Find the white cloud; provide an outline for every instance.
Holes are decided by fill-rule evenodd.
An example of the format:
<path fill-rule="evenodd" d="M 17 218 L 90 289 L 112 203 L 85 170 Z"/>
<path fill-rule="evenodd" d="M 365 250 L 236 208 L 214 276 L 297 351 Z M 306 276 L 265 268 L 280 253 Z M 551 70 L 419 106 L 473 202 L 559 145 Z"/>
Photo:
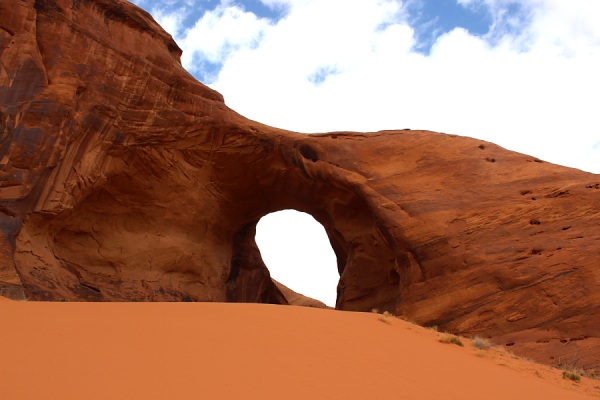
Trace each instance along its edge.
<path fill-rule="evenodd" d="M 194 57 L 197 56 L 212 63 L 222 63 L 232 53 L 257 46 L 262 35 L 269 26 L 269 20 L 258 18 L 254 13 L 246 11 L 229 0 L 222 0 L 221 4 L 213 10 L 205 12 L 195 25 L 187 30 L 179 38 L 178 43 L 184 52 L 182 58 L 182 65 L 193 72 L 197 67 L 194 63 Z"/>
<path fill-rule="evenodd" d="M 169 33 L 175 38 L 177 38 L 179 34 L 183 29 L 183 25 L 182 24 L 185 17 L 187 11 L 184 9 L 179 9 L 175 11 L 168 11 L 163 8 L 156 8 L 156 7 L 152 9 L 152 14 L 155 20 L 160 24 L 163 29 Z"/>
<path fill-rule="evenodd" d="M 305 1 L 302 5 L 295 4 L 290 13 L 267 31 L 258 47 L 237 52 L 226 61 L 213 87 L 224 93 L 232 107 L 253 118 L 260 120 L 269 115 L 264 122 L 292 129 L 310 131 L 324 130 L 331 126 L 328 121 L 335 122 L 336 118 L 327 117 L 325 110 L 342 110 L 338 98 L 354 97 L 350 86 L 339 85 L 340 78 L 351 76 L 364 69 L 366 63 L 370 63 L 374 54 L 382 54 L 391 49 L 390 57 L 394 57 L 395 52 L 408 50 L 413 45 L 412 28 L 393 24 L 402 17 L 402 9 L 396 1 L 352 1 L 322 0 L 318 2 Z M 309 79 L 322 68 L 337 71 L 316 87 Z M 367 87 L 368 83 L 363 80 L 356 83 Z"/>
<path fill-rule="evenodd" d="M 272 125 L 293 130 L 311 132 L 335 130 L 372 130 L 410 127 L 443 131 L 490 140 L 506 147 L 551 161 L 600 173 L 600 153 L 592 147 L 600 138 L 600 121 L 595 110 L 600 92 L 600 80 L 596 71 L 600 70 L 600 26 L 593 23 L 598 5 L 589 1 L 525 0 L 521 1 L 521 11 L 526 16 L 518 18 L 506 11 L 509 0 L 470 0 L 470 6 L 487 6 L 495 17 L 494 30 L 488 36 L 478 37 L 458 28 L 438 38 L 427 57 L 416 52 L 413 31 L 398 1 L 368 1 L 304 0 L 292 4 L 288 15 L 277 23 L 261 31 L 263 36 L 254 48 L 249 46 L 229 52 L 218 78 L 212 86 L 223 94 L 231 107 L 250 118 Z M 335 71 L 321 82 L 314 83 L 315 74 L 324 71 Z"/>

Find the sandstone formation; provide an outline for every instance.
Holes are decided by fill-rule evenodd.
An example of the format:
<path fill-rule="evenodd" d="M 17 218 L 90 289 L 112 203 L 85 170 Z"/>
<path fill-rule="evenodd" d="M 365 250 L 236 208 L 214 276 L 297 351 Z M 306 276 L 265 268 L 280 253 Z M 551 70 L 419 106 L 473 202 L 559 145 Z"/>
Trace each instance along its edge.
<path fill-rule="evenodd" d="M 294 291 L 276 280 L 272 279 L 272 280 L 276 287 L 281 293 L 285 299 L 285 303 L 289 305 L 318 308 L 333 308 L 326 305 L 326 304 L 320 301 L 303 295 Z"/>
<path fill-rule="evenodd" d="M 1 134 L 0 217 L 0 295 L 38 300 L 140 301 L 212 301 L 289 303 L 271 279 L 254 241 L 256 222 L 267 213 L 290 208 L 309 213 L 324 225 L 337 258 L 340 275 L 336 308 L 344 310 L 388 310 L 418 322 L 469 335 L 483 335 L 545 362 L 577 361 L 579 366 L 600 366 L 600 176 L 551 164 L 474 139 L 425 131 L 339 132 L 312 136 L 280 130 L 246 119 L 228 108 L 221 95 L 193 79 L 180 65 L 181 50 L 146 12 L 123 0 L 0 0 L 0 130 Z"/>

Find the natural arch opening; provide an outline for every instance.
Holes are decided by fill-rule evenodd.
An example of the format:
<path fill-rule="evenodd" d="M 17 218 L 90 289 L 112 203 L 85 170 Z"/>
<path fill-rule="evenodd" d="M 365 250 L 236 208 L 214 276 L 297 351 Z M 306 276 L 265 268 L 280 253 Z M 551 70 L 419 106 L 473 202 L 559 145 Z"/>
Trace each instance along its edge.
<path fill-rule="evenodd" d="M 337 260 L 324 227 L 309 214 L 293 210 L 283 210 L 266 215 L 257 223 L 255 239 L 263 260 L 272 278 L 298 293 L 324 302 L 328 306 L 335 307 L 336 300 L 337 286 L 339 279 Z"/>

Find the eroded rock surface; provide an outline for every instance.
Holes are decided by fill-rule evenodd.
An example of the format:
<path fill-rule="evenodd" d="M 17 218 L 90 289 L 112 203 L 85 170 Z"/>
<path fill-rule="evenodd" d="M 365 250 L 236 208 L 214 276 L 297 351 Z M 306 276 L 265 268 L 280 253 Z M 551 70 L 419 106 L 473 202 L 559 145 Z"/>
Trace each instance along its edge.
<path fill-rule="evenodd" d="M 267 213 L 290 208 L 309 213 L 324 225 L 337 256 L 340 275 L 337 308 L 345 310 L 387 310 L 421 323 L 469 335 L 481 334 L 546 363 L 578 360 L 578 366 L 600 367 L 600 176 L 551 164 L 474 139 L 425 131 L 341 132 L 310 136 L 269 127 L 242 117 L 226 106 L 221 95 L 196 81 L 181 67 L 179 46 L 144 11 L 122 0 L 0 0 L 0 130 L 1 134 L 0 217 L 0 294 L 37 300 L 146 301 L 230 301 L 288 303 L 271 279 L 254 241 L 256 222 Z"/>

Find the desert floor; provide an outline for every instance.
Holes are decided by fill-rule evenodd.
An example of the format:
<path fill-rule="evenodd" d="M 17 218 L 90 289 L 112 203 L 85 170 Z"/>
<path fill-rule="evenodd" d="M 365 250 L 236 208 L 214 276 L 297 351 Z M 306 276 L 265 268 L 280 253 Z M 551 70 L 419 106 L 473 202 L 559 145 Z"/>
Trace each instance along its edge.
<path fill-rule="evenodd" d="M 0 302 L 0 400 L 38 399 L 293 399 L 527 399 L 561 400 L 600 398 L 600 381 L 583 378 L 579 384 L 562 378 L 562 371 L 522 360 L 497 349 L 477 350 L 464 338 L 464 347 L 438 342 L 439 333 L 391 317 L 384 321 L 381 315 L 273 305 L 205 303 L 74 303 L 20 302 L 5 300 Z"/>

